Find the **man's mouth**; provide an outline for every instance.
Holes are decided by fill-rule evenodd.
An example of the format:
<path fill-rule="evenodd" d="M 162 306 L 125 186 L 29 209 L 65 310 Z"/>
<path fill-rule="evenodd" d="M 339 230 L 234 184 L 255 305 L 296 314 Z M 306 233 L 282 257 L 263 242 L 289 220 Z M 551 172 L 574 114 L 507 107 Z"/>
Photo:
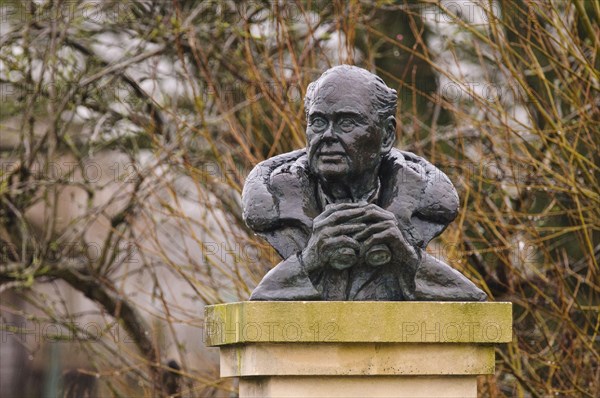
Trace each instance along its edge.
<path fill-rule="evenodd" d="M 321 162 L 328 163 L 337 163 L 343 161 L 344 157 L 346 156 L 345 152 L 341 151 L 321 151 L 318 153 L 318 157 Z"/>
<path fill-rule="evenodd" d="M 336 155 L 345 155 L 346 153 L 343 147 L 338 143 L 322 143 L 317 149 L 317 155 L 333 156 Z"/>

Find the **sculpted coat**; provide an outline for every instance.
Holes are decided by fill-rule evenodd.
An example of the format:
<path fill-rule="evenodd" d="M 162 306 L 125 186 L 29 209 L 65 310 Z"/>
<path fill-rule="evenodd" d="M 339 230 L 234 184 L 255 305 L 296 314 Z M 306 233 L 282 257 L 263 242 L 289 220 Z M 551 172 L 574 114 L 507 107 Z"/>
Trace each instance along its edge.
<path fill-rule="evenodd" d="M 243 193 L 243 216 L 248 226 L 272 245 L 284 259 L 265 276 L 251 296 L 250 300 L 428 300 L 477 301 L 486 300 L 486 294 L 461 274 L 446 264 L 425 252 L 426 245 L 443 231 L 456 216 L 459 202 L 455 189 L 445 174 L 424 159 L 411 153 L 393 149 L 383 157 L 379 174 L 379 186 L 367 200 L 393 213 L 406 239 L 421 256 L 414 280 L 404 280 L 394 265 L 375 267 L 362 263 L 343 270 L 327 268 L 307 272 L 301 261 L 299 254 L 307 244 L 313 225 L 313 219 L 322 213 L 327 204 L 327 198 L 320 189 L 317 178 L 309 171 L 306 148 L 270 158 L 258 164 L 247 178 Z"/>

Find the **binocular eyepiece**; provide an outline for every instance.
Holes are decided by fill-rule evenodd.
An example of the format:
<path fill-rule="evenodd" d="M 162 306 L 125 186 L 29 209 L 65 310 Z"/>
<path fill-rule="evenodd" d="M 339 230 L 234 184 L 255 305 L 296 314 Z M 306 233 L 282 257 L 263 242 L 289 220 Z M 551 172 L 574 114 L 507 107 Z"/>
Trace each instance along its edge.
<path fill-rule="evenodd" d="M 354 266 L 358 261 L 358 255 L 354 249 L 350 247 L 342 247 L 336 251 L 330 260 L 330 265 L 336 269 L 341 270 Z M 384 244 L 377 244 L 368 249 L 365 254 L 365 260 L 368 265 L 374 267 L 378 267 L 387 264 L 391 259 L 392 255 L 388 246 Z"/>

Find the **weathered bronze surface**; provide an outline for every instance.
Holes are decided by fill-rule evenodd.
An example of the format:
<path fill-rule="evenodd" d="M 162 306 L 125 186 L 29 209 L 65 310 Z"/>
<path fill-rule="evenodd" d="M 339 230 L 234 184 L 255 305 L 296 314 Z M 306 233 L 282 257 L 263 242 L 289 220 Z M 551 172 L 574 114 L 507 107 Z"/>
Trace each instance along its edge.
<path fill-rule="evenodd" d="M 425 251 L 427 244 L 442 232 L 457 215 L 459 200 L 455 189 L 446 175 L 426 160 L 411 153 L 395 149 L 397 93 L 375 75 L 358 67 L 342 65 L 330 69 L 308 87 L 305 99 L 307 148 L 266 159 L 256 166 L 247 178 L 243 193 L 243 216 L 248 226 L 272 245 L 284 260 L 266 274 L 251 296 L 250 300 L 364 300 L 395 301 L 414 300 L 483 301 L 487 295 L 461 274 Z"/>

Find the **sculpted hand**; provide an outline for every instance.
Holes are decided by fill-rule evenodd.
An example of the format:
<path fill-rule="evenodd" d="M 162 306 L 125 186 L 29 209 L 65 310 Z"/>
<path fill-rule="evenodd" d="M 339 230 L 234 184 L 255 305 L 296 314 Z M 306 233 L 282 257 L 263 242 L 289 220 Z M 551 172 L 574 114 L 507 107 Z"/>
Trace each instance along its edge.
<path fill-rule="evenodd" d="M 365 215 L 366 209 L 364 205 L 353 203 L 342 203 L 328 206 L 321 214 L 314 219 L 312 234 L 307 245 L 301 254 L 301 260 L 307 272 L 330 265 L 337 269 L 343 269 L 351 266 L 357 261 L 360 250 L 360 246 L 356 239 L 351 236 L 366 228 L 367 224 L 363 222 L 358 222 L 354 220 Z"/>
<path fill-rule="evenodd" d="M 400 267 L 400 271 L 409 279 L 414 278 L 416 271 L 421 259 L 420 254 L 406 239 L 398 226 L 398 223 L 394 214 L 374 204 L 369 204 L 364 207 L 365 213 L 361 216 L 352 221 L 356 223 L 367 224 L 368 227 L 354 235 L 354 239 L 360 243 L 362 248 L 361 255 L 365 256 L 365 261 L 372 266 L 377 266 L 391 263 Z"/>

